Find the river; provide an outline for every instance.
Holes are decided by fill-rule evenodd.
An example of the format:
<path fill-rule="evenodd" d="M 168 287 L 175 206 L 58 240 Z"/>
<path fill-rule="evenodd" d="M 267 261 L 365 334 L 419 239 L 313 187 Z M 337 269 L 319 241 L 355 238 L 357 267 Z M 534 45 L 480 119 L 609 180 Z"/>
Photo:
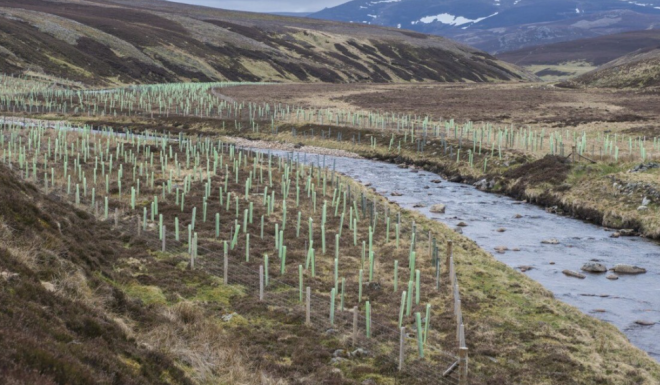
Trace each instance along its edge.
<path fill-rule="evenodd" d="M 370 184 L 379 193 L 404 208 L 417 211 L 430 218 L 446 224 L 453 228 L 461 221 L 468 225 L 462 228 L 463 234 L 477 242 L 479 246 L 493 254 L 495 258 L 512 267 L 531 266 L 525 274 L 553 292 L 556 298 L 576 307 L 585 313 L 615 325 L 623 331 L 632 343 L 660 362 L 660 244 L 638 237 L 610 238 L 611 233 L 602 227 L 571 218 L 548 213 L 541 207 L 516 201 L 508 197 L 481 191 L 472 186 L 442 180 L 439 184 L 430 181 L 441 178 L 431 172 L 403 169 L 396 165 L 369 160 L 297 153 L 294 159 L 332 168 L 365 184 Z M 564 269 L 579 271 L 583 263 L 596 260 L 610 268 L 619 263 L 635 265 L 646 268 L 648 273 L 637 275 L 620 275 L 617 281 L 606 279 L 606 274 L 587 274 L 585 279 L 569 277 L 562 273 Z M 445 214 L 434 214 L 429 211 L 430 205 L 441 203 L 447 206 Z M 501 255 L 494 250 L 497 246 L 506 246 L 510 250 Z M 656 322 L 653 326 L 637 325 L 636 320 Z M 560 244 L 542 244 L 543 239 L 557 239 Z M 270 151 L 275 155 L 284 156 L 292 154 L 281 151 Z M 390 196 L 395 190 L 403 196 Z M 413 207 L 420 204 L 426 207 Z"/>

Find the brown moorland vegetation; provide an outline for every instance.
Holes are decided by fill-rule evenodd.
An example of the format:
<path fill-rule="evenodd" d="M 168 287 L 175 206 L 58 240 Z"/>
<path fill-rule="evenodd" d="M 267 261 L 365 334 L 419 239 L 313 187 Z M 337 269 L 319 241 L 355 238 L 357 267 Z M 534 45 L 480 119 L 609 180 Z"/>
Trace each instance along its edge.
<path fill-rule="evenodd" d="M 62 1 L 28 0 L 22 1 L 0 0 L 0 72 L 65 78 L 93 85 L 187 81 L 230 81 L 323 82 L 337 83 L 366 81 L 383 83 L 431 80 L 453 82 L 471 81 L 476 82 L 533 79 L 516 67 L 500 61 L 490 55 L 443 38 L 393 29 L 344 23 L 227 11 L 155 0 L 129 1 Z"/>

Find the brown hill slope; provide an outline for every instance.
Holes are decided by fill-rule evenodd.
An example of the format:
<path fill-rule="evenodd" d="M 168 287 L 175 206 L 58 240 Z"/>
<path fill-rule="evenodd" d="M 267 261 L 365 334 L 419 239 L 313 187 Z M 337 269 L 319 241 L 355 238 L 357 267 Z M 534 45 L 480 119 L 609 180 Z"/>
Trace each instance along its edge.
<path fill-rule="evenodd" d="M 533 47 L 502 53 L 496 56 L 500 59 L 520 66 L 537 65 L 554 65 L 569 62 L 582 61 L 594 65 L 599 66 L 640 49 L 660 46 L 660 30 L 644 30 L 603 36 Z"/>
<path fill-rule="evenodd" d="M 147 256 L 145 251 L 123 249 L 120 234 L 113 232 L 110 225 L 97 223 L 91 216 L 53 198 L 47 197 L 33 186 L 20 180 L 4 165 L 0 165 L 0 264 L 0 376 L 2 384 L 170 384 L 163 376 L 164 372 L 176 384 L 192 384 L 170 358 L 160 353 L 139 346 L 122 328 L 116 320 L 120 318 L 130 318 L 147 322 L 164 322 L 162 316 L 134 301 L 129 300 L 123 292 L 105 283 L 120 276 L 112 267 L 121 258 Z"/>
<path fill-rule="evenodd" d="M 660 47 L 654 47 L 637 51 L 607 63 L 595 70 L 578 77 L 565 84 L 568 86 L 582 86 L 616 88 L 641 88 L 656 87 L 660 86 Z"/>
<path fill-rule="evenodd" d="M 500 81 L 528 79 L 527 75 L 516 67 L 500 61 L 489 55 L 443 38 L 387 28 L 259 14 L 226 11 L 154 0 L 123 1 L 67 0 L 55 2 L 40 0 L 0 0 L 0 72 L 37 74 L 71 79 L 89 84 L 104 85 L 140 82 L 145 83 L 187 81 L 264 81 L 347 82 L 362 81 L 385 82 L 416 81 Z"/>

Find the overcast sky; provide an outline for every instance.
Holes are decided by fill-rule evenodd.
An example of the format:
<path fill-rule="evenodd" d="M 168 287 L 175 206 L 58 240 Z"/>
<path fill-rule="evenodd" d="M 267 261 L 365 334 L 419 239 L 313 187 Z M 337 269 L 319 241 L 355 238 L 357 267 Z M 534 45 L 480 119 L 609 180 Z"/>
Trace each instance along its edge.
<path fill-rule="evenodd" d="M 256 12 L 313 12 L 318 11 L 326 7 L 331 7 L 350 1 L 348 0 L 169 0 L 174 2 L 202 5 L 212 7 L 227 9 L 240 10 Z"/>

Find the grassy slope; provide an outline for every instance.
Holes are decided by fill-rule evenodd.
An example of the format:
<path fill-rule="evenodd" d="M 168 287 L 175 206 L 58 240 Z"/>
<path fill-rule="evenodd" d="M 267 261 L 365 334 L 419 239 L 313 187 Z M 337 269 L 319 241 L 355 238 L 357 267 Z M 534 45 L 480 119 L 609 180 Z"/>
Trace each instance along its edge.
<path fill-rule="evenodd" d="M 644 30 L 601 36 L 595 38 L 583 39 L 534 47 L 513 51 L 506 52 L 496 55 L 502 60 L 522 66 L 537 65 L 557 65 L 569 62 L 578 62 L 582 61 L 593 65 L 599 66 L 640 49 L 657 46 L 660 42 L 660 31 L 656 30 Z"/>
<path fill-rule="evenodd" d="M 660 366 L 645 354 L 629 344 L 621 332 L 613 326 L 585 315 L 576 309 L 554 299 L 552 294 L 530 279 L 499 262 L 468 239 L 457 234 L 442 225 L 415 214 L 408 214 L 420 224 L 433 230 L 441 240 L 452 239 L 456 244 L 459 280 L 464 301 L 464 312 L 467 323 L 468 346 L 471 352 L 471 362 L 476 384 L 498 384 L 505 383 L 528 384 L 655 384 L 660 378 Z M 371 157 L 393 160 L 383 147 L 384 139 L 379 139 L 380 146 L 374 152 L 365 145 L 351 145 L 326 140 L 295 138 L 284 132 L 276 136 L 264 134 L 252 134 L 231 129 L 232 122 L 227 122 L 227 130 L 218 130 L 217 121 L 210 122 L 198 119 L 173 120 L 168 121 L 136 122 L 131 127 L 137 130 L 154 127 L 180 130 L 183 122 L 186 132 L 223 134 L 270 140 L 301 142 L 312 145 L 352 150 Z M 460 173 L 472 178 L 480 177 L 481 172 L 462 165 L 458 166 L 442 158 L 416 157 L 411 144 L 396 161 L 409 162 L 414 161 L 428 169 L 456 174 Z M 506 154 L 505 161 L 521 164 L 525 158 L 519 154 Z M 558 180 L 565 180 L 568 170 L 558 167 Z M 492 168 L 503 171 L 502 165 L 495 163 Z M 344 137 L 350 137 L 350 132 L 344 132 Z M 305 127 L 298 127 L 300 135 Z M 123 120 L 121 126 L 131 122 Z"/>
<path fill-rule="evenodd" d="M 660 86 L 660 50 L 656 46 L 643 49 L 634 52 L 612 61 L 594 70 L 566 83 L 567 87 L 579 87 L 583 86 L 592 87 L 623 88 L 639 88 L 656 87 Z"/>
<path fill-rule="evenodd" d="M 484 53 L 442 38 L 393 29 L 268 15 L 233 12 L 155 0 L 147 1 L 67 1 L 55 3 L 43 0 L 0 0 L 0 72 L 55 76 L 95 85 L 222 80 L 240 81 L 313 82 L 349 82 L 362 81 L 385 82 L 420 81 L 496 81 L 530 79 L 520 69 Z"/>

